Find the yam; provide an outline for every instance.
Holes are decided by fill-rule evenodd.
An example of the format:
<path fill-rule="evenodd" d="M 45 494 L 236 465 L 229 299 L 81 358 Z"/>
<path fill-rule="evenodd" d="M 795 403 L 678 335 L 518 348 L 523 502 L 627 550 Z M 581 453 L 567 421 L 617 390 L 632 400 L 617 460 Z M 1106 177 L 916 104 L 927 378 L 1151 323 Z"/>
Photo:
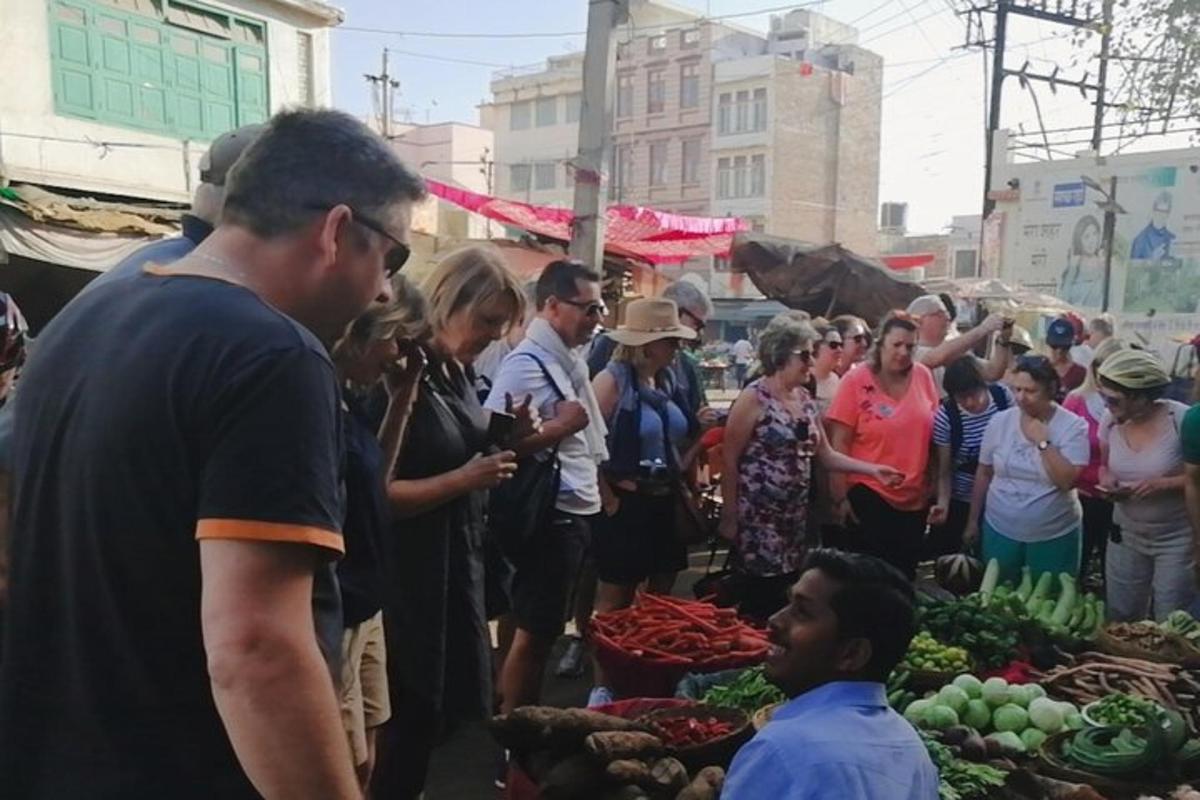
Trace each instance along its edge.
<path fill-rule="evenodd" d="M 674 796 L 688 785 L 688 774 L 686 769 L 680 761 L 671 757 L 665 757 L 657 760 L 650 768 L 650 774 L 653 780 L 656 791 L 660 791 L 669 797 Z"/>
<path fill-rule="evenodd" d="M 625 759 L 648 759 L 661 755 L 664 751 L 663 742 L 658 737 L 648 733 L 636 731 L 610 731 L 589 734 L 583 742 L 587 751 L 604 763 Z"/>
<path fill-rule="evenodd" d="M 653 779 L 650 767 L 645 762 L 635 759 L 621 759 L 612 761 L 608 764 L 605 771 L 609 777 L 622 784 L 636 784 L 643 787 L 652 783 Z"/>
<path fill-rule="evenodd" d="M 713 766 L 702 769 L 684 789 L 676 796 L 676 800 L 718 800 L 726 776 L 723 769 Z"/>
<path fill-rule="evenodd" d="M 568 753 L 578 750 L 587 736 L 593 733 L 611 731 L 640 731 L 645 729 L 635 722 L 589 710 L 573 708 L 567 709 L 539 706 L 523 706 L 507 714 L 494 717 L 489 726 L 494 738 L 504 747 L 521 753 L 539 749 L 550 749 L 559 753 Z"/>

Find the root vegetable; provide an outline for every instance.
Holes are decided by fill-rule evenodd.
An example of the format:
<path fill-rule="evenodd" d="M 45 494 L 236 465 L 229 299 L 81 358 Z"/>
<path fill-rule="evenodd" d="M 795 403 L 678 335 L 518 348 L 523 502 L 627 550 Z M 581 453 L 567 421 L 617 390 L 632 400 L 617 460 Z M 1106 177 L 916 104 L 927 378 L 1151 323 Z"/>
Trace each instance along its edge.
<path fill-rule="evenodd" d="M 611 762 L 626 759 L 640 759 L 651 758 L 662 754 L 664 750 L 662 739 L 652 734 L 633 731 L 612 731 L 592 734 L 586 737 L 584 744 L 587 751 L 602 762 Z"/>
<path fill-rule="evenodd" d="M 507 715 L 499 715 L 491 720 L 490 729 L 495 739 L 506 748 L 522 752 L 539 749 L 549 749 L 559 752 L 569 752 L 579 749 L 588 735 L 599 732 L 622 731 L 644 731 L 643 727 L 632 721 L 584 709 L 566 709 L 538 706 L 519 707 Z"/>
<path fill-rule="evenodd" d="M 724 770 L 718 767 L 706 767 L 699 772 L 688 785 L 676 796 L 676 800 L 717 800 L 724 782 L 725 776 Z"/>
<path fill-rule="evenodd" d="M 628 784 L 637 784 L 643 787 L 653 782 L 650 767 L 642 761 L 633 759 L 618 759 L 608 764 L 605 770 L 608 776 L 621 783 Z"/>
<path fill-rule="evenodd" d="M 688 784 L 688 772 L 682 763 L 675 758 L 667 757 L 658 760 L 651 766 L 650 773 L 656 788 L 669 796 L 674 795 L 683 790 Z"/>

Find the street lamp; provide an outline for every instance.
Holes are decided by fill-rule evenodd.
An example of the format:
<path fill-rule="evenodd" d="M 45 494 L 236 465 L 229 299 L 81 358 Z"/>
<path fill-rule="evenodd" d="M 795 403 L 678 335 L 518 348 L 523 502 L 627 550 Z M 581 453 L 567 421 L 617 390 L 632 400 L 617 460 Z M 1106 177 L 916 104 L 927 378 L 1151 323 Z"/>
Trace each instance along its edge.
<path fill-rule="evenodd" d="M 1109 187 L 1107 191 L 1098 181 L 1084 174 L 1080 180 L 1087 187 L 1101 194 L 1104 198 L 1103 202 L 1097 201 L 1096 205 L 1104 212 L 1103 233 L 1103 243 L 1105 250 L 1103 281 L 1102 303 L 1101 312 L 1107 312 L 1109 307 L 1113 251 L 1116 215 L 1128 213 L 1116 202 L 1117 186 L 1117 176 L 1111 176 L 1109 180 Z"/>

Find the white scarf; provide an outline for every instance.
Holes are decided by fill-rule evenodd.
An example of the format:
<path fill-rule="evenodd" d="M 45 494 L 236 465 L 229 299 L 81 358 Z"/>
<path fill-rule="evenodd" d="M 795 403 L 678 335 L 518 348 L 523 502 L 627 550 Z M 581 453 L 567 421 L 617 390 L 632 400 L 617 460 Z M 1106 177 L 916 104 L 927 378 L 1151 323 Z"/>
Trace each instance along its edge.
<path fill-rule="evenodd" d="M 545 366 L 553 379 L 561 378 L 570 384 L 578 402 L 583 406 L 588 416 L 589 424 L 583 431 L 589 452 L 598 465 L 608 460 L 608 453 L 606 444 L 607 428 L 590 381 L 587 364 L 581 353 L 581 348 L 573 350 L 567 348 L 561 337 L 545 319 L 537 317 L 527 327 L 526 335 L 528 339 L 553 357 L 553 361 Z M 556 375 L 556 369 L 562 376 Z"/>

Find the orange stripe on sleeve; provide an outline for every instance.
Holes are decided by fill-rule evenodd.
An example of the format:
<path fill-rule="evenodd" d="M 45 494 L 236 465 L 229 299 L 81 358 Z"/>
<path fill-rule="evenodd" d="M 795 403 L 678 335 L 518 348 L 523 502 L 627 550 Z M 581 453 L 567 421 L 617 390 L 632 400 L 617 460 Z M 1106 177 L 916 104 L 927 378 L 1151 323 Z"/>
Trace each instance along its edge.
<path fill-rule="evenodd" d="M 284 542 L 311 544 L 344 553 L 344 541 L 340 533 L 322 528 L 293 524 L 240 519 L 214 519 L 210 518 L 197 521 L 196 539 L 229 539 Z"/>

